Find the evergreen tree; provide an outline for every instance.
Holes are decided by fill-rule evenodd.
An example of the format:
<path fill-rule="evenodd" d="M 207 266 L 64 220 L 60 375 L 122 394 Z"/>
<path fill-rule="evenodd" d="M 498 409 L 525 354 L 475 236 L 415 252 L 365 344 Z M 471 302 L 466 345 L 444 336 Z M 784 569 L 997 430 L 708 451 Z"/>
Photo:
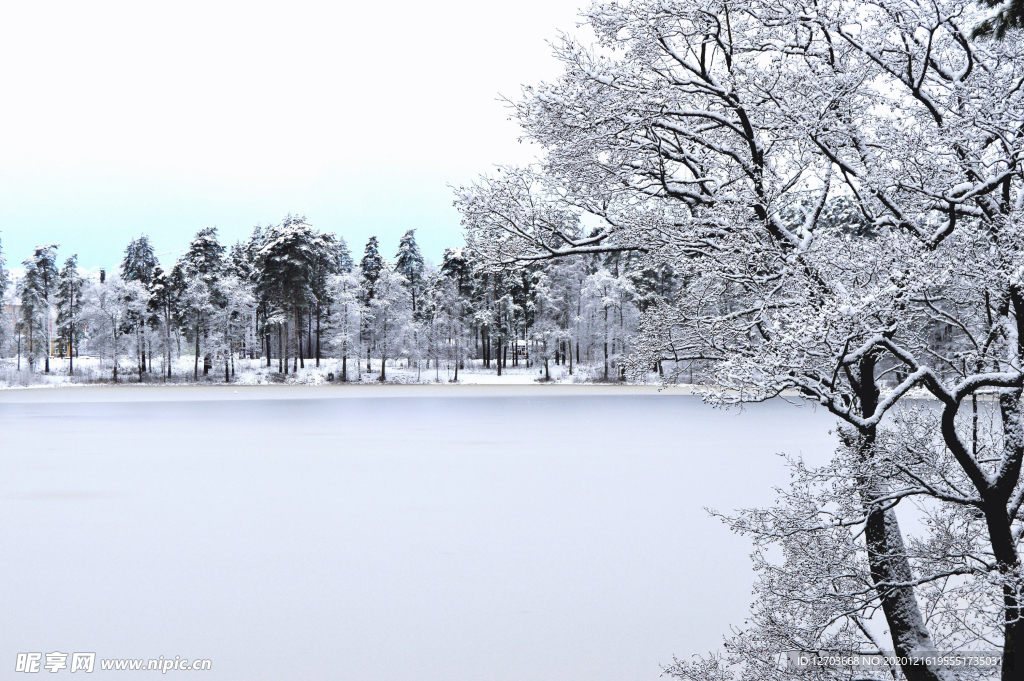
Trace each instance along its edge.
<path fill-rule="evenodd" d="M 77 254 L 68 257 L 58 275 L 58 286 L 56 295 L 57 325 L 57 330 L 60 341 L 61 356 L 66 348 L 69 358 L 69 374 L 73 374 L 74 368 L 74 359 L 82 333 L 82 292 L 84 280 L 78 272 L 77 261 Z"/>
<path fill-rule="evenodd" d="M 27 356 L 30 369 L 34 368 L 37 356 L 45 341 L 41 331 L 44 322 L 42 311 L 46 305 L 40 295 L 40 288 L 38 284 L 38 275 L 34 262 L 30 259 L 23 262 L 24 268 L 24 274 L 18 282 L 17 294 L 20 302 L 17 334 L 19 338 L 19 369 L 22 346 Z"/>
<path fill-rule="evenodd" d="M 21 293 L 23 323 L 28 329 L 28 343 L 30 354 L 30 364 L 34 363 L 34 358 L 41 355 L 44 359 L 46 374 L 50 371 L 49 361 L 50 329 L 50 302 L 56 288 L 59 274 L 56 264 L 56 250 L 59 244 L 51 244 L 36 247 L 32 257 L 24 261 L 25 275 L 22 282 Z"/>
<path fill-rule="evenodd" d="M 185 286 L 175 284 L 175 271 L 180 278 L 181 270 L 177 267 L 169 274 L 158 265 L 154 269 L 152 279 L 149 288 L 148 312 L 156 323 L 158 329 L 162 329 L 163 333 L 162 346 L 163 344 L 164 377 L 170 377 L 172 374 L 171 349 L 172 351 L 171 336 L 172 329 L 177 328 L 179 313 L 179 293 Z"/>
<path fill-rule="evenodd" d="M 385 266 L 384 260 L 379 253 L 378 241 L 376 236 L 371 236 L 366 245 L 364 251 L 364 255 L 360 263 L 360 269 L 363 281 L 364 297 L 364 304 L 369 302 L 374 297 L 374 288 Z"/>
<path fill-rule="evenodd" d="M 288 353 L 289 322 L 293 325 L 296 340 L 295 367 L 304 366 L 304 354 L 302 348 L 302 315 L 309 307 L 313 299 L 313 272 L 316 262 L 324 257 L 329 248 L 322 235 L 318 234 L 302 217 L 288 215 L 281 223 L 268 229 L 264 239 L 264 244 L 259 253 L 259 263 L 261 271 L 259 290 L 260 299 L 266 302 L 274 312 L 279 335 L 279 346 L 283 356 Z M 283 373 L 287 373 L 287 362 L 282 361 Z"/>
<path fill-rule="evenodd" d="M 158 264 L 158 260 L 147 236 L 142 234 L 138 239 L 133 239 L 125 249 L 125 253 L 121 266 L 122 280 L 127 281 L 137 281 L 147 290 L 151 284 L 153 279 L 154 271 Z M 128 320 L 128 324 L 135 333 L 135 340 L 137 352 L 137 359 L 140 382 L 146 369 L 146 310 L 141 310 L 137 316 Z"/>
<path fill-rule="evenodd" d="M 346 274 L 352 272 L 354 268 L 354 263 L 351 252 L 344 237 L 336 236 L 336 244 L 335 248 L 337 267 L 337 272 Z"/>
<path fill-rule="evenodd" d="M 200 351 L 200 338 L 206 330 L 205 326 L 212 308 L 217 302 L 217 293 L 216 284 L 224 266 L 223 257 L 225 248 L 218 240 L 216 227 L 208 227 L 200 230 L 191 242 L 189 248 L 176 265 L 179 272 L 179 296 L 183 303 L 183 310 L 190 320 L 194 335 L 195 356 L 194 365 L 194 378 L 198 379 L 198 363 Z M 204 357 L 204 376 L 212 366 L 210 357 Z"/>
<path fill-rule="evenodd" d="M 207 227 L 200 230 L 190 243 L 189 249 L 182 257 L 183 273 L 188 278 L 201 277 L 207 285 L 213 285 L 223 269 L 225 247 L 217 240 L 217 227 Z"/>
<path fill-rule="evenodd" d="M 425 266 L 424 260 L 414 236 L 415 230 L 408 230 L 401 239 L 398 252 L 396 255 L 395 270 L 404 277 L 406 281 L 405 285 L 411 296 L 411 311 L 415 318 L 417 314 L 417 294 L 421 291 L 423 282 L 423 274 Z"/>
<path fill-rule="evenodd" d="M 310 292 L 312 296 L 313 314 L 316 323 L 315 330 L 316 344 L 314 354 L 317 368 L 320 366 L 322 321 L 330 316 L 329 311 L 334 299 L 330 281 L 333 276 L 352 271 L 352 262 L 351 255 L 344 240 L 331 233 L 317 234 L 311 244 Z"/>
<path fill-rule="evenodd" d="M 152 280 L 154 271 L 158 264 L 153 247 L 146 235 L 142 235 L 138 238 L 131 240 L 125 250 L 125 254 L 121 264 L 122 278 L 126 281 L 138 281 L 148 287 Z"/>
<path fill-rule="evenodd" d="M 359 301 L 364 309 L 369 309 L 375 296 L 375 287 L 385 267 L 384 259 L 380 256 L 377 236 L 371 236 L 366 244 L 363 257 L 360 263 L 360 272 L 361 276 Z M 362 336 L 366 346 L 367 373 L 371 371 L 371 347 L 373 339 L 373 328 L 368 317 L 364 315 Z"/>
<path fill-rule="evenodd" d="M 470 262 L 466 257 L 462 248 L 446 248 L 442 256 L 442 262 L 440 270 L 442 274 L 451 278 L 456 281 L 459 295 L 467 295 L 469 290 L 467 290 L 472 272 L 472 267 Z"/>

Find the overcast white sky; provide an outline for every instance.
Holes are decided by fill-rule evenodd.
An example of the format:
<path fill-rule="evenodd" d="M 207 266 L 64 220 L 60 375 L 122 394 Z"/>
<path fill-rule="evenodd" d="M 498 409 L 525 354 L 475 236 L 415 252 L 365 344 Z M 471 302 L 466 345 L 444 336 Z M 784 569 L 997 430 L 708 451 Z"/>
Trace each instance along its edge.
<path fill-rule="evenodd" d="M 204 2 L 128 3 L 96 2 L 8 3 L 0 27 L 0 232 L 8 265 L 19 264 L 36 244 L 59 242 L 61 259 L 77 251 L 83 267 L 115 266 L 129 238 L 147 232 L 160 253 L 183 248 L 198 228 L 216 224 L 227 243 L 247 234 L 255 223 L 274 223 L 290 212 L 304 214 L 314 226 L 344 235 L 357 258 L 368 235 L 377 234 L 388 257 L 405 229 L 415 228 L 425 254 L 436 261 L 444 247 L 462 242 L 449 184 L 465 182 L 494 164 L 526 161 L 533 152 L 517 142 L 518 131 L 497 96 L 517 96 L 521 84 L 555 77 L 559 71 L 547 43 L 561 30 L 575 31 L 581 0 L 519 0 L 514 3 L 444 0 L 429 2 Z"/>

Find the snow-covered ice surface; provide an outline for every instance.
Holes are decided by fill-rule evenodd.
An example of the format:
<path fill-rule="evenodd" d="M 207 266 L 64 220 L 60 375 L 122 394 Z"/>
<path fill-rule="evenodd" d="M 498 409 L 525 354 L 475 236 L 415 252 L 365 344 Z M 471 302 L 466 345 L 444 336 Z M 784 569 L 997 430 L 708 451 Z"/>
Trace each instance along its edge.
<path fill-rule="evenodd" d="M 826 413 L 776 402 L 728 412 L 710 409 L 691 396 L 640 387 L 508 386 L 266 387 L 244 388 L 90 388 L 4 391 L 0 396 L 0 538 L 5 549 L 0 556 L 0 664 L 12 666 L 17 652 L 94 651 L 99 658 L 211 658 L 207 679 L 402 681 L 654 681 L 671 658 L 716 649 L 729 624 L 741 623 L 750 597 L 749 545 L 703 511 L 767 503 L 787 477 L 775 453 L 783 450 L 821 460 L 834 446 Z M 151 673 L 97 672 L 97 677 L 148 678 Z"/>

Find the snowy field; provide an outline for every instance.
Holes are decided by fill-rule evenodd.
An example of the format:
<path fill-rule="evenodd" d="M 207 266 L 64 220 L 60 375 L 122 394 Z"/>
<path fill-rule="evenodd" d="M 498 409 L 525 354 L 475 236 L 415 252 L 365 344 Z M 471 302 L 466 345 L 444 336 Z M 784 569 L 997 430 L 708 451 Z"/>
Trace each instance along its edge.
<path fill-rule="evenodd" d="M 123 358 L 119 363 L 119 383 L 214 385 L 229 383 L 240 385 L 298 384 L 313 385 L 342 381 L 342 361 L 336 358 L 322 358 L 320 367 L 316 367 L 313 360 L 305 360 L 305 366 L 294 369 L 290 360 L 287 376 L 279 372 L 276 359 L 269 368 L 261 360 L 236 359 L 226 382 L 224 365 L 220 359 L 204 377 L 200 358 L 198 380 L 194 380 L 195 356 L 185 356 L 173 359 L 171 378 L 164 380 L 159 360 L 152 362 L 152 372 L 144 374 L 140 382 L 136 361 Z M 0 388 L 41 387 L 55 387 L 71 385 L 87 385 L 112 382 L 112 361 L 96 357 L 75 358 L 73 374 L 66 358 L 53 357 L 50 361 L 50 373 L 44 373 L 41 363 L 30 369 L 26 359 L 0 358 Z M 458 384 L 515 385 L 542 382 L 567 383 L 588 383 L 603 380 L 603 365 L 575 366 L 570 376 L 567 365 L 549 364 L 547 378 L 543 366 L 508 365 L 498 377 L 495 366 L 484 367 L 482 360 L 467 359 L 458 373 Z M 386 382 L 394 384 L 449 384 L 457 381 L 452 362 L 420 360 L 419 364 L 404 359 L 388 360 L 385 374 Z M 348 358 L 348 380 L 352 383 L 379 383 L 381 370 L 379 357 L 371 359 L 369 372 L 364 359 Z M 617 382 L 614 369 L 610 372 L 611 382 Z M 658 383 L 657 377 L 652 375 L 649 382 Z"/>
<path fill-rule="evenodd" d="M 729 412 L 713 410 L 690 396 L 642 387 L 532 386 L 424 386 L 83 388 L 71 390 L 16 390 L 0 392 L 3 449 L 0 458 L 0 535 L 7 549 L 0 558 L 0 664 L 13 664 L 16 652 L 93 651 L 101 658 L 209 657 L 214 667 L 203 679 L 398 681 L 655 681 L 670 659 L 717 648 L 729 625 L 741 623 L 750 598 L 749 546 L 704 513 L 707 506 L 723 510 L 770 502 L 772 486 L 787 481 L 777 451 L 822 458 L 834 448 L 827 414 L 776 402 Z M 97 677 L 150 678 L 151 673 L 97 672 Z"/>

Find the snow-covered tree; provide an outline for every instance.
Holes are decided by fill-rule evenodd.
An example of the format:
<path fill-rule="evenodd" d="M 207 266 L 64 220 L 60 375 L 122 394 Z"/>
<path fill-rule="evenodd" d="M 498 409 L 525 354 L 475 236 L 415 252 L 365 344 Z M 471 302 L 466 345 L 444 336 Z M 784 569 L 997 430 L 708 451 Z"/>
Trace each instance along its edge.
<path fill-rule="evenodd" d="M 400 355 L 408 328 L 411 321 L 411 308 L 405 287 L 406 283 L 404 278 L 388 265 L 380 270 L 373 289 L 373 296 L 366 307 L 365 316 L 369 324 L 381 363 L 380 382 L 386 382 L 386 364 L 388 359 L 393 359 Z"/>
<path fill-rule="evenodd" d="M 369 315 L 369 308 L 375 295 L 376 283 L 384 270 L 388 267 L 379 252 L 378 240 L 376 236 L 371 236 L 364 248 L 364 254 L 359 264 L 360 284 L 360 301 L 365 312 L 361 336 L 366 349 L 366 372 L 371 372 L 370 362 L 371 352 L 374 343 L 373 330 Z"/>
<path fill-rule="evenodd" d="M 234 356 L 244 330 L 251 326 L 255 312 L 255 298 L 251 284 L 232 274 L 221 278 L 218 283 L 218 297 L 222 304 L 213 308 L 211 323 L 217 341 L 216 346 L 224 362 L 225 382 L 229 382 L 234 373 Z"/>
<path fill-rule="evenodd" d="M 277 310 L 278 329 L 287 335 L 288 319 L 292 319 L 296 345 L 295 367 L 304 367 L 305 357 L 315 357 L 319 365 L 321 323 L 330 305 L 328 281 L 331 275 L 341 270 L 350 259 L 346 246 L 331 233 L 320 233 L 308 224 L 304 217 L 287 216 L 281 224 L 270 227 L 264 234 L 258 256 L 260 296 L 270 308 Z M 305 351 L 303 347 L 303 318 L 306 322 Z M 315 350 L 313 346 L 314 334 L 316 341 Z M 312 328 L 315 319 L 316 327 Z"/>
<path fill-rule="evenodd" d="M 583 291 L 586 309 L 595 316 L 600 326 L 600 342 L 603 361 L 603 380 L 608 381 L 610 364 L 621 364 L 621 356 L 625 354 L 626 332 L 626 317 L 629 313 L 628 307 L 631 300 L 635 297 L 631 282 L 625 276 L 615 276 L 608 270 L 602 267 L 585 279 Z"/>
<path fill-rule="evenodd" d="M 185 287 L 183 282 L 174 281 L 176 277 L 184 277 L 180 267 L 176 267 L 171 273 L 166 273 L 158 264 L 154 269 L 149 288 L 148 312 L 150 321 L 158 331 L 163 366 L 161 372 L 165 379 L 172 376 L 172 355 L 180 338 L 180 321 L 181 311 L 179 298 Z"/>
<path fill-rule="evenodd" d="M 52 297 L 56 290 L 59 273 L 56 264 L 56 255 L 57 243 L 34 248 L 33 256 L 23 261 L 24 274 L 19 284 L 19 294 L 21 305 L 21 325 L 25 336 L 30 366 L 34 366 L 35 359 L 43 357 L 46 374 L 50 371 L 49 360 L 51 336 L 51 318 L 50 307 Z"/>
<path fill-rule="evenodd" d="M 74 359 L 78 352 L 78 347 L 83 334 L 83 303 L 82 296 L 84 280 L 78 270 L 77 253 L 66 259 L 59 273 L 55 299 L 57 332 L 59 339 L 61 357 L 66 351 L 69 359 L 69 373 L 74 373 Z"/>
<path fill-rule="evenodd" d="M 333 303 L 331 324 L 333 329 L 332 346 L 341 358 L 341 366 L 340 381 L 348 382 L 348 359 L 358 345 L 360 332 L 361 306 L 360 299 L 360 284 L 358 275 L 350 271 L 333 275 L 329 281 Z"/>
<path fill-rule="evenodd" d="M 178 294 L 181 310 L 188 320 L 193 337 L 195 357 L 194 362 L 193 378 L 198 380 L 198 367 L 202 338 L 208 335 L 208 325 L 211 315 L 221 302 L 217 296 L 217 282 L 222 272 L 225 247 L 218 241 L 216 227 L 208 227 L 200 230 L 190 243 L 189 248 L 175 266 L 176 274 L 174 278 L 181 288 Z M 212 366 L 212 358 L 207 352 L 204 356 L 204 376 Z"/>
<path fill-rule="evenodd" d="M 8 317 L 7 304 L 8 296 L 11 292 L 10 285 L 10 274 L 6 267 L 6 260 L 3 254 L 2 245 L 0 245 L 0 353 L 2 353 L 5 345 L 10 341 L 8 334 L 12 320 Z"/>
<path fill-rule="evenodd" d="M 126 248 L 121 265 L 121 277 L 126 281 L 137 281 L 148 289 L 152 283 L 155 269 L 159 265 L 155 252 L 146 235 L 142 235 L 138 238 L 131 240 Z M 135 340 L 138 370 L 140 381 L 147 368 L 147 342 L 146 333 L 147 319 L 146 310 L 142 310 L 138 319 L 133 319 L 130 323 L 135 335 Z"/>
<path fill-rule="evenodd" d="M 83 313 L 89 328 L 90 346 L 102 357 L 108 357 L 112 364 L 112 380 L 117 383 L 120 358 L 125 354 L 129 346 L 131 320 L 142 314 L 148 302 L 148 293 L 139 281 L 126 281 L 117 274 L 106 275 L 102 282 L 90 282 L 84 289 L 85 302 Z"/>
<path fill-rule="evenodd" d="M 1001 42 L 977 42 L 969 34 L 985 17 L 975 6 L 952 0 L 927 4 L 862 0 L 833 4 L 756 0 L 738 7 L 716 0 L 634 0 L 595 4 L 585 16 L 598 41 L 588 48 L 566 37 L 555 50 L 566 69 L 559 81 L 529 88 L 515 110 L 527 136 L 545 150 L 537 167 L 504 170 L 458 193 L 469 246 L 490 265 L 508 265 L 566 256 L 627 251 L 644 253 L 649 267 L 670 266 L 687 284 L 687 293 L 673 301 L 655 300 L 645 311 L 633 366 L 640 373 L 662 359 L 705 362 L 716 401 L 767 399 L 789 389 L 818 402 L 846 423 L 845 445 L 865 466 L 888 455 L 885 417 L 915 388 L 935 396 L 942 411 L 932 430 L 965 478 L 949 503 L 967 504 L 984 520 L 986 568 L 1007 661 L 1024 657 L 1024 579 L 1019 556 L 1022 441 L 1021 387 L 1024 382 L 1024 293 L 1019 274 L 1024 266 L 1024 178 L 1019 160 L 1024 149 L 1023 36 L 1011 30 Z M 872 607 L 883 612 L 894 650 L 901 656 L 935 648 L 945 623 L 925 618 L 920 599 L 934 572 L 916 569 L 904 545 L 887 477 L 879 476 L 858 497 Z M 1002 435 L 984 456 L 973 450 L 974 428 L 961 411 L 981 394 L 997 396 Z M 942 678 L 943 671 L 924 665 L 901 669 L 911 681 Z M 856 221 L 828 215 L 830 206 L 855 206 Z"/>
<path fill-rule="evenodd" d="M 417 312 L 417 297 L 422 290 L 425 267 L 425 262 L 415 238 L 415 230 L 408 230 L 401 238 L 398 251 L 395 257 L 395 270 L 404 277 L 411 299 L 411 312 L 415 318 Z"/>
<path fill-rule="evenodd" d="M 121 265 L 121 276 L 126 281 L 139 281 L 146 287 L 152 280 L 155 268 L 159 265 L 155 252 L 147 236 L 142 234 L 139 238 L 131 240 L 126 248 Z"/>

